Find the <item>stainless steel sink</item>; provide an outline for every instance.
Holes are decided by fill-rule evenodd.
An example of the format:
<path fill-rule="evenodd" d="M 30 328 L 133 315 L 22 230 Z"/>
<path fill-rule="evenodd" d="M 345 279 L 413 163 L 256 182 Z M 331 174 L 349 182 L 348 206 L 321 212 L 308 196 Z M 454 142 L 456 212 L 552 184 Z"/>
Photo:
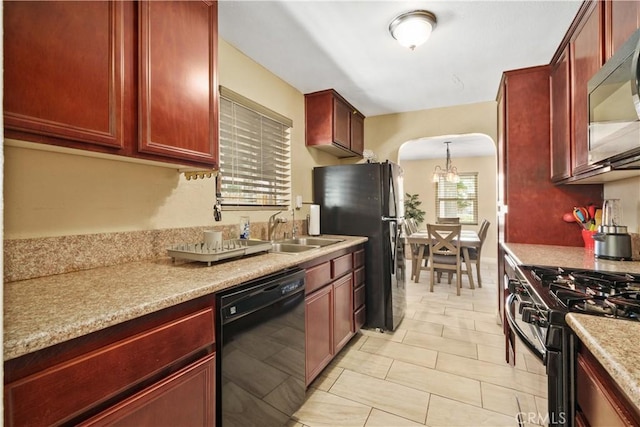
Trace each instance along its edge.
<path fill-rule="evenodd" d="M 321 246 L 315 245 L 307 245 L 291 243 L 277 242 L 279 243 L 272 243 L 272 247 L 271 252 L 284 253 L 297 253 L 304 252 L 310 250 L 319 248 Z"/>
<path fill-rule="evenodd" d="M 318 238 L 318 237 L 302 237 L 300 238 L 283 240 L 279 242 L 285 244 L 305 245 L 309 245 L 322 247 L 338 243 L 344 241 L 343 239 Z"/>

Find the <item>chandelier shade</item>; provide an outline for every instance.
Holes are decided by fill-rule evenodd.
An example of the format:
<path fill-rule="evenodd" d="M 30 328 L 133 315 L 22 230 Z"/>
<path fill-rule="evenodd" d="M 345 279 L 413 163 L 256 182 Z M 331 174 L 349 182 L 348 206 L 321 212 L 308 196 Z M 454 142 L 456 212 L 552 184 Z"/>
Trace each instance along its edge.
<path fill-rule="evenodd" d="M 444 169 L 438 165 L 435 168 L 432 178 L 432 182 L 436 183 L 443 179 L 448 182 L 458 183 L 460 180 L 458 172 L 456 167 L 452 163 L 450 153 L 449 144 L 452 142 L 448 141 L 445 142 L 446 146 L 446 163 Z"/>

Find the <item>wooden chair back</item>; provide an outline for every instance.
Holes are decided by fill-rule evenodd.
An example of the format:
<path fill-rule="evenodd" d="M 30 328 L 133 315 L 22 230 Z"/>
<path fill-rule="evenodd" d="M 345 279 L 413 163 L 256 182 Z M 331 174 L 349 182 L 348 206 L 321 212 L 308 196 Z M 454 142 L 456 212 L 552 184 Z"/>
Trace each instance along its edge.
<path fill-rule="evenodd" d="M 460 218 L 458 217 L 438 217 L 437 220 L 437 224 L 459 224 L 460 222 Z"/>
<path fill-rule="evenodd" d="M 459 239 L 461 231 L 461 225 L 437 224 L 427 224 L 427 228 L 430 241 L 429 247 L 431 255 L 456 256 L 459 260 L 460 254 L 460 246 L 456 244 L 457 239 Z"/>

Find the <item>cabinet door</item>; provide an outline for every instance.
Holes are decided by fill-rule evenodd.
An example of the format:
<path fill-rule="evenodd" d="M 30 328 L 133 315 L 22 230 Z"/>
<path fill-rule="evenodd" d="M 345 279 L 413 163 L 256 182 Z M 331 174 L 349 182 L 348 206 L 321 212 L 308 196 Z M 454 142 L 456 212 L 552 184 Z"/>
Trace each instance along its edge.
<path fill-rule="evenodd" d="M 362 155 L 364 148 L 364 118 L 361 114 L 353 110 L 351 118 L 351 150 L 357 154 Z"/>
<path fill-rule="evenodd" d="M 173 426 L 215 426 L 215 354 L 212 354 L 189 366 L 160 382 L 151 386 L 87 421 L 81 426 L 158 426 L 162 425 Z"/>
<path fill-rule="evenodd" d="M 333 137 L 334 142 L 350 150 L 350 139 L 351 133 L 350 129 L 351 117 L 352 112 L 350 107 L 340 99 L 334 96 L 333 103 L 334 108 Z"/>
<path fill-rule="evenodd" d="M 310 384 L 326 365 L 331 361 L 333 354 L 333 344 L 332 340 L 333 320 L 332 305 L 333 291 L 333 287 L 330 285 L 319 290 L 305 299 L 305 323 L 306 385 Z"/>
<path fill-rule="evenodd" d="M 625 1 L 611 0 L 606 3 L 608 8 L 607 21 L 608 32 L 609 38 L 607 59 L 611 57 L 626 40 L 633 34 L 636 29 L 640 28 L 640 1 Z"/>
<path fill-rule="evenodd" d="M 551 125 L 552 129 L 551 138 L 551 180 L 556 181 L 571 177 L 570 138 L 570 82 L 569 53 L 570 45 L 567 46 L 559 58 L 557 63 L 552 66 L 550 81 L 551 89 Z"/>
<path fill-rule="evenodd" d="M 10 1 L 4 3 L 4 57 L 9 59 L 4 61 L 4 124 L 8 136 L 32 141 L 45 142 L 85 149 L 85 145 L 110 148 L 114 153 L 123 147 L 124 47 L 123 9 L 128 5 L 121 2 L 98 1 L 82 2 L 60 2 L 42 1 L 32 2 Z M 22 132 L 15 135 L 12 131 Z"/>
<path fill-rule="evenodd" d="M 350 274 L 333 283 L 334 303 L 333 339 L 335 348 L 333 354 L 337 354 L 351 338 L 355 332 L 353 316 L 353 275 Z"/>
<path fill-rule="evenodd" d="M 139 40 L 140 57 L 139 142 L 138 147 L 141 152 L 161 155 L 176 159 L 191 160 L 214 166 L 217 162 L 218 146 L 218 113 L 216 64 L 217 42 L 217 2 L 182 1 L 164 2 L 144 1 L 139 4 L 140 33 Z"/>
<path fill-rule="evenodd" d="M 601 17 L 602 3 L 594 1 L 591 10 L 585 15 L 583 27 L 579 28 L 575 37 L 572 42 L 571 52 L 572 98 L 572 147 L 573 175 L 589 170 L 588 159 L 588 103 L 587 84 L 589 80 L 600 68 L 603 63 L 601 28 Z"/>

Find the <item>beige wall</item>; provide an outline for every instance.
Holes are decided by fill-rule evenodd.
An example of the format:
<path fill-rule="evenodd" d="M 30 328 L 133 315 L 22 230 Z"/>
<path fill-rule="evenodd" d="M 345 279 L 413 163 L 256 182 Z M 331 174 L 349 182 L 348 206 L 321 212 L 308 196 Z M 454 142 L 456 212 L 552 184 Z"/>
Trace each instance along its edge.
<path fill-rule="evenodd" d="M 371 117 L 365 120 L 365 144 L 366 148 L 373 150 L 381 161 L 388 159 L 394 162 L 398 162 L 398 151 L 401 145 L 407 141 L 424 137 L 473 133 L 480 133 L 488 135 L 493 141 L 497 141 L 497 104 L 493 101 L 488 102 L 394 114 Z"/>
<path fill-rule="evenodd" d="M 483 261 L 497 262 L 496 215 L 496 156 L 460 158 L 456 156 L 454 163 L 459 172 L 478 172 L 478 224 L 474 226 L 463 226 L 477 231 L 483 219 L 489 220 L 492 225 L 489 229 L 487 239 L 483 248 Z M 404 182 L 405 192 L 411 194 L 418 194 L 422 203 L 420 208 L 426 212 L 425 220 L 421 227 L 424 228 L 426 223 L 432 223 L 436 222 L 435 203 L 435 185 L 431 181 L 431 175 L 436 165 L 442 166 L 444 159 L 429 159 L 425 160 L 409 161 L 403 160 L 401 164 L 404 170 Z"/>
<path fill-rule="evenodd" d="M 4 183 L 4 239 L 24 238 L 197 226 L 210 226 L 222 224 L 236 224 L 245 212 L 223 212 L 223 221 L 215 224 L 212 214 L 212 207 L 215 201 L 214 179 L 187 180 L 173 168 L 160 167 L 61 153 L 5 146 Z M 292 195 L 302 195 L 304 202 L 312 202 L 311 171 L 312 166 L 340 163 L 338 159 L 327 154 L 306 148 L 304 138 L 304 97 L 301 93 L 247 57 L 221 39 L 219 46 L 219 76 L 221 84 L 292 119 Z M 272 212 L 249 212 L 252 221 L 265 221 Z M 308 213 L 308 204 L 296 213 L 300 219 Z"/>
<path fill-rule="evenodd" d="M 622 225 L 626 225 L 630 233 L 640 233 L 640 177 L 636 177 L 623 180 L 611 182 L 604 185 L 604 199 L 616 198 L 621 200 L 622 210 Z"/>

